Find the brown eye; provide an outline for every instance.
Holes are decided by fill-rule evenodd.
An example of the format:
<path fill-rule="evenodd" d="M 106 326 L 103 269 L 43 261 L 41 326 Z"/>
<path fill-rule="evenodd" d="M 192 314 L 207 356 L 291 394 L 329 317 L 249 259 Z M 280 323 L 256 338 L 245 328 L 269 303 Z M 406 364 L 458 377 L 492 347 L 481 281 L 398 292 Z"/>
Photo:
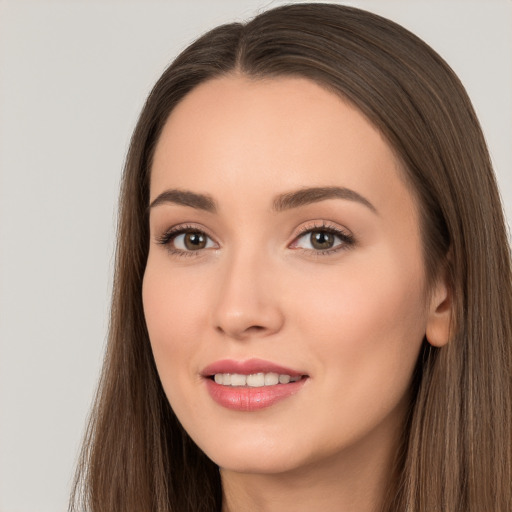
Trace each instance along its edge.
<path fill-rule="evenodd" d="M 328 226 L 324 227 L 319 226 L 303 231 L 302 235 L 296 238 L 296 240 L 292 243 L 291 248 L 298 249 L 303 249 L 310 252 L 325 255 L 332 254 L 341 249 L 347 249 L 354 245 L 354 239 L 351 234 L 338 228 Z"/>
<path fill-rule="evenodd" d="M 191 251 L 198 250 L 205 248 L 207 244 L 208 239 L 206 235 L 200 232 L 189 232 L 184 234 L 184 238 L 183 242 L 186 249 Z"/>
<path fill-rule="evenodd" d="M 335 235 L 329 232 L 325 231 L 312 231 L 310 234 L 310 242 L 312 247 L 317 250 L 326 250 L 330 249 L 334 246 L 336 237 Z"/>
<path fill-rule="evenodd" d="M 159 243 L 168 247 L 171 252 L 178 253 L 188 253 L 202 251 L 200 250 L 215 248 L 216 244 L 208 235 L 201 231 L 195 230 L 189 230 L 184 229 L 168 233 L 159 238 Z"/>

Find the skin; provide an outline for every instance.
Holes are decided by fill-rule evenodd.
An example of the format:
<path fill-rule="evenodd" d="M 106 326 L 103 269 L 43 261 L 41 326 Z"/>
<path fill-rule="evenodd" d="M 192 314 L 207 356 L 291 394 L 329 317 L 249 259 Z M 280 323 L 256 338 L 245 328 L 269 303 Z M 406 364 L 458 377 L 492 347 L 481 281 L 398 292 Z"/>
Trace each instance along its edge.
<path fill-rule="evenodd" d="M 223 511 L 376 511 L 383 500 L 408 402 L 411 377 L 425 333 L 433 344 L 441 345 L 447 342 L 449 323 L 449 293 L 441 278 L 427 295 L 416 202 L 401 176 L 400 164 L 382 135 L 351 105 L 307 79 L 296 78 L 253 80 L 236 73 L 204 83 L 188 94 L 169 116 L 156 148 L 151 176 L 150 201 L 171 188 L 209 195 L 218 205 L 215 213 L 163 200 L 150 210 L 151 242 L 143 286 L 144 310 L 155 360 L 166 394 L 181 423 L 202 450 L 221 468 L 224 497 Z M 243 360 L 261 358 L 299 371 L 309 377 L 298 393 L 267 408 L 251 412 L 231 411 L 212 401 L 200 372 L 209 364 L 222 359 Z M 365 198 L 373 207 L 351 198 L 332 198 L 276 212 L 272 207 L 275 196 L 307 187 L 345 187 Z M 179 237 L 163 245 L 161 238 L 171 227 L 186 225 L 209 236 L 205 249 L 187 250 Z M 326 225 L 354 238 L 351 244 L 336 237 L 331 251 L 315 251 L 308 233 L 300 231 Z"/>

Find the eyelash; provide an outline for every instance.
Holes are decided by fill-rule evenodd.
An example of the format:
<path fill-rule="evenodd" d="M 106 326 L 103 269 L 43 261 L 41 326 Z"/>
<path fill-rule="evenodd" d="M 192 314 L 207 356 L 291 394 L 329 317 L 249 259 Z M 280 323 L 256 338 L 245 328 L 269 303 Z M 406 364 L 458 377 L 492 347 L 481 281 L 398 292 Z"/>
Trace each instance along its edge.
<path fill-rule="evenodd" d="M 293 250 L 299 250 L 305 253 L 312 254 L 316 256 L 325 256 L 332 255 L 342 250 L 346 250 L 352 247 L 355 243 L 354 236 L 335 226 L 325 222 L 321 223 L 302 227 L 299 232 L 295 237 L 292 243 L 295 243 L 308 233 L 319 231 L 331 234 L 337 237 L 342 242 L 333 248 L 323 250 L 319 250 L 302 248 L 296 248 Z M 171 255 L 181 257 L 196 257 L 201 255 L 202 249 L 186 251 L 173 247 L 171 242 L 180 235 L 188 233 L 198 233 L 203 235 L 210 239 L 212 239 L 204 229 L 191 225 L 178 225 L 166 231 L 161 235 L 156 238 L 157 243 L 166 247 Z"/>
<path fill-rule="evenodd" d="M 183 251 L 172 246 L 171 242 L 180 235 L 188 233 L 199 233 L 205 235 L 207 238 L 212 239 L 204 229 L 191 225 L 178 225 L 166 231 L 161 235 L 157 237 L 157 243 L 166 247 L 171 255 L 181 257 L 195 257 L 200 256 L 201 250 L 193 251 Z"/>
<path fill-rule="evenodd" d="M 339 228 L 324 221 L 322 223 L 302 227 L 292 243 L 296 243 L 301 238 L 305 235 L 317 231 L 331 234 L 342 240 L 339 244 L 333 248 L 322 250 L 299 248 L 294 250 L 300 250 L 306 253 L 312 254 L 315 256 L 327 256 L 335 254 L 340 251 L 349 249 L 356 243 L 353 235 Z"/>

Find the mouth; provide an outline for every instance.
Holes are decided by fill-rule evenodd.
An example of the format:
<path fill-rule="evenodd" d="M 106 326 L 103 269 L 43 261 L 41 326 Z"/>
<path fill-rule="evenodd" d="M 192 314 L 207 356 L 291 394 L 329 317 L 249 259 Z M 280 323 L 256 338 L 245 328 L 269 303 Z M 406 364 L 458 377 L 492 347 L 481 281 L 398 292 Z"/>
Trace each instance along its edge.
<path fill-rule="evenodd" d="M 307 374 L 265 361 L 256 359 L 252 359 L 244 362 L 228 360 L 219 361 L 203 369 L 202 376 L 205 380 L 208 391 L 212 399 L 221 406 L 232 410 L 243 411 L 254 411 L 269 407 L 282 400 L 293 396 L 300 390 L 309 378 Z"/>
<path fill-rule="evenodd" d="M 280 374 L 273 372 L 264 373 L 262 372 L 245 375 L 238 373 L 217 373 L 208 377 L 211 379 L 217 384 L 225 386 L 236 387 L 255 387 L 274 386 L 280 384 L 287 384 L 296 382 L 308 376 L 293 376 L 286 374 Z"/>

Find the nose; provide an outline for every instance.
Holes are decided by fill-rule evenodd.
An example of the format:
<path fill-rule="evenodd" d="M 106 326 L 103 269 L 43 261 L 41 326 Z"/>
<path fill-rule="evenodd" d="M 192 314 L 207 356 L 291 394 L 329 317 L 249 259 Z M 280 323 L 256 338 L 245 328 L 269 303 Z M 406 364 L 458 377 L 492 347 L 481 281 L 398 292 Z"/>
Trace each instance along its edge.
<path fill-rule="evenodd" d="M 217 300 L 213 309 L 213 325 L 216 331 L 230 338 L 238 340 L 245 340 L 256 337 L 265 337 L 279 332 L 284 324 L 284 315 L 280 306 L 279 293 L 275 273 L 269 263 L 259 259 L 240 256 L 227 263 L 217 277 L 218 287 Z"/>

